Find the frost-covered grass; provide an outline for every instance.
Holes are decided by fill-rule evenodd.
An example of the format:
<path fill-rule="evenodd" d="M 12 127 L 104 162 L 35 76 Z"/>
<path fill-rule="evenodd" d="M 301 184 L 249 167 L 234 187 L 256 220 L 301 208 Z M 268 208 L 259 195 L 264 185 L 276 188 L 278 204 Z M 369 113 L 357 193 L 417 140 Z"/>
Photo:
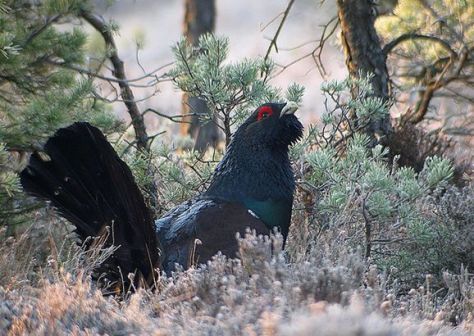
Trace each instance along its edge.
<path fill-rule="evenodd" d="M 251 235 L 241 240 L 241 260 L 229 260 L 222 256 L 216 256 L 214 260 L 201 268 L 176 273 L 158 280 L 156 291 L 141 290 L 124 298 L 104 297 L 89 276 L 89 270 L 85 266 L 91 262 L 79 248 L 65 256 L 60 251 L 54 256 L 50 255 L 45 265 L 29 268 L 29 274 L 19 272 L 18 265 L 23 267 L 35 261 L 15 253 L 15 249 L 22 249 L 22 242 L 10 242 L 8 247 L 3 246 L 0 268 L 2 279 L 0 290 L 0 329 L 2 334 L 19 335 L 93 335 L 97 334 L 120 335 L 210 335 L 458 335 L 471 335 L 474 330 L 472 311 L 474 296 L 474 285 L 466 273 L 462 276 L 446 275 L 446 288 L 450 293 L 460 289 L 463 294 L 439 298 L 428 286 L 416 288 L 405 294 L 396 293 L 396 281 L 366 263 L 356 252 L 325 242 L 299 261 L 291 261 L 288 255 L 281 251 L 281 237 L 264 238 Z M 19 273 L 17 277 L 4 277 L 9 269 Z M 46 241 L 52 247 L 55 233 L 51 232 Z M 101 251 L 93 257 L 98 258 L 111 251 Z"/>

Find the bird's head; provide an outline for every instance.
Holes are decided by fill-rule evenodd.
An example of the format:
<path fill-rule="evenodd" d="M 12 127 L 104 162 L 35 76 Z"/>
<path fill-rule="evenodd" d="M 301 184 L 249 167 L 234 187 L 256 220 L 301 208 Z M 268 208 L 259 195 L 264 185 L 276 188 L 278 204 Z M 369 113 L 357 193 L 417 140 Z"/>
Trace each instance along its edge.
<path fill-rule="evenodd" d="M 303 127 L 301 123 L 294 114 L 298 108 L 297 104 L 293 102 L 279 104 L 277 103 L 267 103 L 260 106 L 256 109 L 244 123 L 240 126 L 235 135 L 235 141 L 243 142 L 252 147 L 265 147 L 269 148 L 282 147 L 286 148 L 301 138 L 303 133 Z"/>

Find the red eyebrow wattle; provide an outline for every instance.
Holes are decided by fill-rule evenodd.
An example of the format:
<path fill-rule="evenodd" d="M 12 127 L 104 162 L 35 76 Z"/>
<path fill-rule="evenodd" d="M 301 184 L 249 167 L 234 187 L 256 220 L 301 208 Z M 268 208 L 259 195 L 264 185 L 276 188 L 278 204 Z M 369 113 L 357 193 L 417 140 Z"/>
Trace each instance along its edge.
<path fill-rule="evenodd" d="M 271 107 L 269 106 L 262 106 L 258 111 L 257 120 L 261 120 L 263 118 L 264 114 L 267 114 L 269 116 L 273 114 L 273 111 Z"/>

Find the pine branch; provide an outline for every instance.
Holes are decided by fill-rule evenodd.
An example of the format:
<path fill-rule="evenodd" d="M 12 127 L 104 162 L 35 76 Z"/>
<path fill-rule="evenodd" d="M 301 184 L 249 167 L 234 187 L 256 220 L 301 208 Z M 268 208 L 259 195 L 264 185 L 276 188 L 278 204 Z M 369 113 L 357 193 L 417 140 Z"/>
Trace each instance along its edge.
<path fill-rule="evenodd" d="M 435 42 L 439 44 L 448 51 L 452 58 L 456 58 L 457 54 L 451 47 L 449 43 L 439 37 L 421 34 L 411 32 L 411 33 L 402 34 L 390 42 L 385 45 L 382 50 L 386 58 L 390 52 L 398 45 L 408 40 L 413 40 L 417 39 L 430 40 Z"/>

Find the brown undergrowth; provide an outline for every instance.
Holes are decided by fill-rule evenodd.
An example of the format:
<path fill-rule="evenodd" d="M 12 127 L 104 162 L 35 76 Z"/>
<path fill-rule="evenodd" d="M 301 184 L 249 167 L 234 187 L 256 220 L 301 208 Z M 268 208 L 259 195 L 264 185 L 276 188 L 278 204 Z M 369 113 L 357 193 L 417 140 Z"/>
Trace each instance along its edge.
<path fill-rule="evenodd" d="M 396 290 L 396 280 L 368 265 L 358 253 L 329 242 L 322 242 L 308 254 L 296 261 L 283 250 L 281 237 L 277 235 L 270 238 L 250 235 L 240 241 L 240 260 L 230 260 L 218 254 L 213 261 L 199 268 L 176 272 L 170 277 L 162 276 L 157 282 L 157 291 L 141 290 L 123 299 L 104 297 L 89 276 L 91 259 L 99 261 L 111 251 L 98 250 L 91 256 L 78 249 L 63 255 L 60 249 L 41 266 L 33 265 L 34 258 L 20 258 L 23 241 L 3 242 L 1 263 L 2 281 L 0 289 L 0 330 L 7 335 L 182 335 L 309 335 L 470 335 L 474 330 L 472 311 L 474 301 L 474 285 L 466 272 L 460 276 L 445 274 L 447 293 L 442 301 L 431 291 L 428 278 L 424 287 L 415 288 L 405 295 L 399 295 Z M 28 266 L 23 272 L 18 272 L 19 266 Z"/>

